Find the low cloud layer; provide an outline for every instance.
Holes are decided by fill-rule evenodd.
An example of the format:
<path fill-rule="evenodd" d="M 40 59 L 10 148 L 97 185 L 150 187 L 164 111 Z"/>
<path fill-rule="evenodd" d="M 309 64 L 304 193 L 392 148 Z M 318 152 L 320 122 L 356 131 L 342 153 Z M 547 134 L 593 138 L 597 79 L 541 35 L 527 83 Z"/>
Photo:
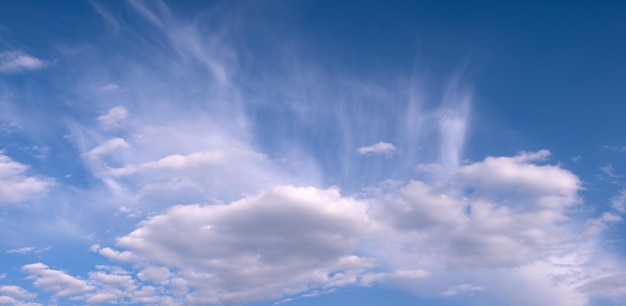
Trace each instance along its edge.
<path fill-rule="evenodd" d="M 36 286 L 52 291 L 59 297 L 72 296 L 94 304 L 118 301 L 129 293 L 105 289 L 101 283 L 129 288 L 145 288 L 147 300 L 199 305 L 216 304 L 233 304 L 300 295 L 347 286 L 369 286 L 375 283 L 416 283 L 420 294 L 448 297 L 457 295 L 490 293 L 490 302 L 504 303 L 506 296 L 497 294 L 509 285 L 497 281 L 505 270 L 520 286 L 539 279 L 555 279 L 543 285 L 566 302 L 559 304 L 542 297 L 507 301 L 511 305 L 523 305 L 528 302 L 538 305 L 586 305 L 590 292 L 602 284 L 619 280 L 619 274 L 612 275 L 594 263 L 594 254 L 579 253 L 589 241 L 578 239 L 580 229 L 573 222 L 581 188 L 580 180 L 569 171 L 547 162 L 549 151 L 521 152 L 512 157 L 492 157 L 456 168 L 450 182 L 411 181 L 401 184 L 386 185 L 357 196 L 342 195 L 338 189 L 321 189 L 310 187 L 278 186 L 227 204 L 199 204 L 174 206 L 141 222 L 135 230 L 118 238 L 115 247 L 92 246 L 93 250 L 117 264 L 129 266 L 136 274 L 121 273 L 111 276 L 102 271 L 89 274 L 90 281 L 75 278 L 41 264 L 26 265 L 23 270 L 35 280 Z M 470 283 L 455 284 L 454 279 L 460 272 Z M 620 286 L 610 285 L 603 288 L 619 295 Z"/>

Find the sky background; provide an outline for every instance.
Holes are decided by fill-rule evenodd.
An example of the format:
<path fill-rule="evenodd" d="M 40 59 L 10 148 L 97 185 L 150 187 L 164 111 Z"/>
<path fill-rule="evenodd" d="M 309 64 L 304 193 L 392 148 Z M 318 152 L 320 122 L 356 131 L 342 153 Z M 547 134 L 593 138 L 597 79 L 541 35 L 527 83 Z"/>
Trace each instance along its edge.
<path fill-rule="evenodd" d="M 388 305 L 622 305 L 626 299 L 626 177 L 626 4 L 616 1 L 289 1 L 0 1 L 0 305 Z"/>

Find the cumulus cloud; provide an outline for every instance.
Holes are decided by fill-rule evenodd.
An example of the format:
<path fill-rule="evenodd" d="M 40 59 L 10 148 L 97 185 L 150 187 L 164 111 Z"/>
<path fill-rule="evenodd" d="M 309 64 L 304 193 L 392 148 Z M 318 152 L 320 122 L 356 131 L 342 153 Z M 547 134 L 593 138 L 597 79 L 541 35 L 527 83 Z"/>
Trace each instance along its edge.
<path fill-rule="evenodd" d="M 123 120 L 124 120 L 128 117 L 129 113 L 128 109 L 122 106 L 117 106 L 110 109 L 104 114 L 96 118 L 101 128 L 105 130 L 112 130 L 120 127 Z"/>
<path fill-rule="evenodd" d="M 181 270 L 181 274 L 195 291 L 188 296 L 189 302 L 194 304 L 237 303 L 292 294 L 316 287 L 330 287 L 356 283 L 361 273 L 374 265 L 371 259 L 352 255 L 358 244 L 358 238 L 366 229 L 367 222 L 363 205 L 352 199 L 341 197 L 338 191 L 284 186 L 225 205 L 202 206 L 198 205 L 174 206 L 164 213 L 144 221 L 138 229 L 118 240 L 119 246 L 126 248 L 141 259 Z M 161 278 L 167 274 L 164 269 L 151 271 L 160 271 Z M 142 277 L 148 276 L 148 271 L 143 271 Z"/>
<path fill-rule="evenodd" d="M 30 275 L 27 277 L 34 280 L 34 285 L 44 290 L 54 292 L 56 297 L 63 297 L 83 294 L 93 290 L 93 286 L 91 286 L 84 280 L 79 279 L 69 275 L 62 271 L 51 269 L 46 265 L 41 263 L 35 263 L 22 266 L 22 271 Z"/>
<path fill-rule="evenodd" d="M 362 155 L 371 154 L 388 154 L 396 150 L 396 148 L 393 144 L 384 142 L 379 142 L 372 145 L 368 146 L 359 147 L 357 150 L 358 153 Z"/>
<path fill-rule="evenodd" d="M 8 285 L 4 285 L 6 286 L 0 286 L 0 294 L 2 294 L 13 298 L 20 299 L 33 299 L 36 295 L 18 286 Z"/>
<path fill-rule="evenodd" d="M 53 180 L 32 176 L 28 176 L 26 173 L 28 169 L 28 166 L 18 162 L 5 155 L 0 150 L 0 203 L 14 203 L 26 201 L 46 192 L 53 184 Z"/>
<path fill-rule="evenodd" d="M 510 305 L 553 305 L 554 299 L 562 299 L 564 305 L 584 305 L 602 279 L 610 276 L 596 268 L 582 249 L 570 217 L 571 209 L 581 203 L 578 193 L 581 188 L 580 179 L 560 166 L 548 163 L 549 151 L 521 152 L 514 156 L 491 157 L 455 168 L 446 182 L 412 181 L 387 185 L 382 189 L 354 197 L 342 195 L 338 189 L 322 189 L 311 187 L 278 186 L 226 204 L 176 205 L 141 222 L 135 230 L 118 238 L 116 249 L 94 245 L 92 250 L 113 261 L 130 266 L 139 271 L 136 275 L 109 269 L 91 272 L 85 282 L 39 263 L 24 267 L 38 286 L 65 296 L 74 296 L 92 304 L 120 302 L 124 299 L 145 303 L 172 301 L 185 304 L 235 304 L 273 298 L 292 299 L 316 292 L 347 286 L 369 286 L 374 283 L 409 284 L 422 295 L 450 296 L 475 292 L 488 288 L 490 293 L 481 296 L 496 304 L 508 300 L 504 288 L 510 285 L 537 292 L 536 298 L 517 297 Z M 186 162 L 157 162 L 166 169 L 181 167 Z M 600 221 L 608 222 L 617 218 L 605 214 Z M 460 284 L 453 279 L 461 276 L 468 281 Z M 546 290 L 536 288 L 537 282 Z M 200 157 L 191 160 L 202 161 Z"/>
<path fill-rule="evenodd" d="M 535 164 L 531 162 L 548 157 L 547 150 L 533 153 L 522 153 L 512 157 L 488 157 L 483 161 L 459 167 L 455 172 L 455 181 L 431 185 L 419 181 L 411 182 L 400 189 L 381 198 L 372 211 L 379 219 L 387 220 L 394 230 L 407 236 L 405 243 L 412 244 L 424 258 L 437 256 L 446 265 L 453 268 L 517 266 L 529 263 L 541 256 L 544 251 L 567 241 L 565 224 L 569 217 L 569 208 L 580 202 L 578 195 L 580 183 L 576 176 L 558 166 Z"/>
<path fill-rule="evenodd" d="M 27 54 L 21 51 L 5 51 L 0 53 L 0 72 L 7 73 L 21 72 L 22 71 L 39 69 L 44 67 L 48 64 L 42 60 Z"/>

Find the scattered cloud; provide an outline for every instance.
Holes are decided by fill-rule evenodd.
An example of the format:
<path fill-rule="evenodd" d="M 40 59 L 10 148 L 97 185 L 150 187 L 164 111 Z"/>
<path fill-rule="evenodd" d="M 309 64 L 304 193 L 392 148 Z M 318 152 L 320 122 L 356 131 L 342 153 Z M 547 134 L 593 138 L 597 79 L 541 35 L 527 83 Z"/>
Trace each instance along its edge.
<path fill-rule="evenodd" d="M 612 208 L 619 213 L 622 214 L 626 213 L 626 189 L 623 189 L 619 194 L 619 195 L 612 198 L 611 205 Z"/>
<path fill-rule="evenodd" d="M 101 115 L 97 119 L 101 128 L 105 130 L 112 130 L 121 127 L 122 121 L 126 119 L 129 114 L 128 109 L 122 106 L 116 106 L 116 107 L 109 109 L 106 114 Z"/>
<path fill-rule="evenodd" d="M 106 141 L 100 145 L 99 145 L 88 152 L 88 155 L 92 158 L 96 158 L 102 155 L 113 151 L 119 149 L 129 148 L 129 144 L 125 140 L 121 138 L 115 138 Z"/>
<path fill-rule="evenodd" d="M 5 73 L 12 73 L 30 70 L 36 70 L 44 67 L 48 64 L 42 60 L 27 54 L 21 51 L 4 51 L 0 53 L 0 72 Z"/>
<path fill-rule="evenodd" d="M 5 155 L 0 150 L 0 203 L 16 203 L 26 201 L 44 193 L 50 189 L 54 183 L 51 179 L 49 179 L 26 175 L 28 168 L 28 166 L 18 162 Z"/>
<path fill-rule="evenodd" d="M 24 254 L 31 253 L 39 253 L 47 251 L 51 249 L 51 247 L 49 246 L 47 247 L 42 248 L 32 247 L 25 247 L 16 249 L 12 249 L 5 251 L 8 253 Z"/>
<path fill-rule="evenodd" d="M 593 219 L 587 221 L 585 233 L 589 235 L 593 236 L 597 235 L 603 231 L 609 224 L 622 222 L 623 220 L 621 216 L 607 212 L 606 212 L 601 215 L 603 216 Z"/>
<path fill-rule="evenodd" d="M 359 147 L 357 150 L 358 153 L 362 155 L 371 154 L 389 154 L 394 151 L 396 150 L 396 148 L 393 144 L 384 142 L 379 142 L 377 143 L 369 146 Z"/>
<path fill-rule="evenodd" d="M 581 188 L 579 178 L 559 166 L 546 163 L 549 151 L 521 152 L 512 157 L 492 157 L 454 169 L 454 181 L 443 184 L 436 182 L 412 181 L 387 187 L 385 192 L 366 193 L 356 198 L 341 195 L 339 190 L 308 187 L 278 186 L 227 204 L 174 206 L 141 222 L 136 230 L 117 239 L 118 250 L 94 245 L 92 250 L 115 262 L 128 265 L 141 271 L 132 282 L 127 276 L 110 279 L 142 286 L 139 281 L 152 283 L 157 291 L 168 292 L 165 296 L 190 304 L 232 304 L 283 297 L 293 299 L 315 292 L 351 285 L 369 286 L 377 282 L 418 282 L 435 294 L 446 296 L 482 291 L 484 287 L 465 283 L 451 287 L 445 285 L 458 272 L 496 291 L 507 285 L 497 282 L 504 270 L 520 284 L 580 271 L 584 258 L 564 266 L 571 254 L 561 251 L 576 241 L 575 228 L 567 226 L 570 208 L 581 203 L 577 193 Z M 576 288 L 597 276 L 592 276 L 546 285 L 572 301 L 583 301 Z M 93 295 L 93 300 L 114 301 L 114 294 Z M 89 279 L 105 282 L 100 272 Z M 181 284 L 176 291 L 170 287 L 174 279 Z M 611 215 L 605 215 L 600 222 L 612 222 Z"/>
<path fill-rule="evenodd" d="M 12 285 L 5 285 L 0 287 L 0 305 L 30 306 L 42 306 L 41 304 L 32 302 L 32 300 L 36 298 L 36 294 L 29 292 L 21 287 Z"/>
<path fill-rule="evenodd" d="M 35 263 L 22 266 L 22 271 L 29 274 L 28 279 L 34 279 L 34 285 L 44 290 L 54 292 L 55 296 L 58 297 L 72 296 L 89 292 L 95 289 L 85 281 L 69 275 L 62 271 L 51 269 L 46 265 L 41 263 Z"/>
<path fill-rule="evenodd" d="M 603 251 L 592 244 L 607 226 L 623 221 L 626 191 L 612 199 L 612 211 L 601 212 L 597 218 L 580 219 L 581 179 L 560 165 L 550 163 L 550 151 L 522 152 L 512 156 L 489 156 L 478 162 L 461 162 L 470 120 L 472 96 L 471 86 L 463 86 L 460 75 L 451 79 L 438 106 L 429 108 L 414 91 L 395 95 L 395 88 L 358 81 L 345 86 L 319 80 L 328 76 L 302 71 L 284 78 L 303 82 L 285 85 L 270 75 L 268 79 L 282 88 L 267 88 L 252 81 L 249 88 L 236 83 L 247 78 L 223 34 L 207 35 L 194 25 L 176 19 L 165 3 L 133 1 L 124 13 L 144 18 L 169 48 L 163 52 L 146 48 L 151 42 L 126 52 L 159 61 L 158 68 L 144 66 L 143 58 L 128 58 L 131 64 L 113 68 L 99 66 L 103 75 L 121 76 L 120 84 L 101 82 L 76 84 L 78 100 L 94 101 L 90 114 L 111 106 L 97 99 L 115 91 L 121 105 L 109 109 L 90 122 L 70 123 L 70 137 L 87 171 L 81 179 L 100 179 L 104 188 L 85 189 L 80 202 L 95 202 L 79 214 L 93 214 L 98 221 L 120 212 L 140 219 L 96 223 L 107 228 L 91 247 L 92 255 L 119 266 L 100 266 L 78 276 L 37 263 L 21 267 L 36 288 L 52 293 L 54 302 L 63 298 L 90 304 L 134 303 L 139 304 L 188 305 L 237 304 L 268 299 L 282 299 L 278 303 L 325 294 L 346 286 L 370 286 L 377 283 L 406 288 L 424 296 L 451 296 L 482 291 L 491 305 L 557 305 L 582 306 L 595 294 L 624 294 L 623 274 L 619 264 L 594 258 Z M 0 202 L 22 202 L 50 189 L 53 181 L 28 175 L 28 167 L 1 153 L 0 158 Z M 22 53 L 10 55 L 0 54 L 0 73 L 42 68 L 47 63 Z M 276 113 L 288 112 L 289 116 L 254 118 L 256 103 L 263 106 L 264 100 L 312 101 L 292 103 Z M 355 112 L 347 101 L 361 101 L 363 96 L 402 101 L 394 112 L 366 106 Z M 0 286 L 0 303 L 18 304 L 20 298 L 29 301 L 35 296 L 18 287 Z M 337 175 L 350 182 L 362 177 L 377 182 L 389 177 L 403 179 L 374 186 L 358 181 L 359 190 L 324 187 L 335 184 Z M 93 8 L 118 35 L 123 30 L 124 22 L 99 3 L 91 2 Z M 359 155 L 394 155 L 393 165 L 379 163 L 382 159 L 355 159 L 355 147 Z M 430 162 L 427 175 L 412 173 L 419 162 Z M 6 251 L 21 254 L 44 250 L 26 246 Z M 345 100 L 337 104 L 332 88 L 342 88 Z M 334 137 L 326 143 L 312 142 L 311 129 L 322 139 Z M 610 163 L 601 170 L 611 177 L 617 178 Z M 284 123 L 292 115 L 306 124 Z M 359 148 L 373 139 L 388 140 Z M 67 205 L 57 209 L 64 212 L 76 207 Z M 332 101 L 333 107 L 318 101 Z"/>

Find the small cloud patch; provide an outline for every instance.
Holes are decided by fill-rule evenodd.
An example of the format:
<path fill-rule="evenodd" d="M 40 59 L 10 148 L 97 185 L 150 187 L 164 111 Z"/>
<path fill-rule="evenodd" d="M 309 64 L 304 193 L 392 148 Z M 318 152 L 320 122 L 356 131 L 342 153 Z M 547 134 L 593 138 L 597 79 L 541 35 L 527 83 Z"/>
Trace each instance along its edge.
<path fill-rule="evenodd" d="M 396 150 L 396 148 L 393 144 L 384 142 L 378 142 L 378 143 L 368 146 L 361 147 L 357 149 L 357 152 L 362 155 L 373 154 L 390 154 Z"/>

